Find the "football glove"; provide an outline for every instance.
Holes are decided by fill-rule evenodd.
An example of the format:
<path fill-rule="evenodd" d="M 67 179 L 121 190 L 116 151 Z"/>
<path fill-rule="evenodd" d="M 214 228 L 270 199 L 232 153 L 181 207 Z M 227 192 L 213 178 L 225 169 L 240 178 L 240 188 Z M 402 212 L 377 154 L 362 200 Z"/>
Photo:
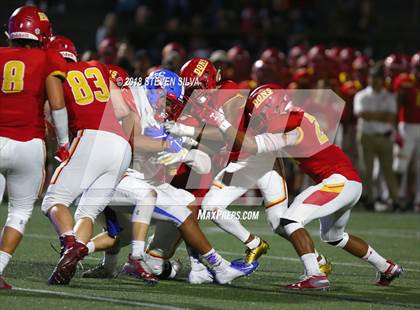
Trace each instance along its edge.
<path fill-rule="evenodd" d="M 173 121 L 169 121 L 164 124 L 164 126 L 165 130 L 173 135 L 180 136 L 182 136 L 193 137 L 195 132 L 195 128 L 191 126 L 188 126 L 183 124 L 177 123 Z"/>
<path fill-rule="evenodd" d="M 165 166 L 171 165 L 175 163 L 183 162 L 188 153 L 188 149 L 182 148 L 179 152 L 175 153 L 165 152 L 161 152 L 159 153 L 159 157 L 157 158 L 157 162 Z"/>

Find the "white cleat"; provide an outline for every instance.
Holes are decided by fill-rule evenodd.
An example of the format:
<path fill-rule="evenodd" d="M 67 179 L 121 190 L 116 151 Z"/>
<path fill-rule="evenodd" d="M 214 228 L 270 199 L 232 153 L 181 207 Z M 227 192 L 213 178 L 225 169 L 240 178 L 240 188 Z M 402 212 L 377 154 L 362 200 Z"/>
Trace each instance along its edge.
<path fill-rule="evenodd" d="M 213 283 L 214 281 L 214 277 L 212 273 L 204 266 L 203 267 L 205 268 L 198 270 L 191 270 L 188 277 L 188 282 L 191 284 L 202 284 Z"/>
<path fill-rule="evenodd" d="M 230 263 L 224 260 L 219 266 L 213 268 L 213 273 L 214 271 L 216 281 L 220 284 L 229 284 L 235 279 L 241 277 L 246 276 L 255 271 L 258 266 L 259 265 L 257 261 L 251 263 L 247 263 L 241 262 Z"/>

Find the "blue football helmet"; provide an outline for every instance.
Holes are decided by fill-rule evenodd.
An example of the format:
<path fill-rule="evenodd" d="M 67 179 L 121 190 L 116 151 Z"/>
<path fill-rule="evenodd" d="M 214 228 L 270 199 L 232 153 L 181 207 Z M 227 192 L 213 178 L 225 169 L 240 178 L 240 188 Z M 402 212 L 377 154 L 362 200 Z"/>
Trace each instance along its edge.
<path fill-rule="evenodd" d="M 182 111 L 184 106 L 183 102 L 184 98 L 184 87 L 181 78 L 175 73 L 169 70 L 157 70 L 149 74 L 145 82 L 147 97 L 152 106 L 157 113 L 164 112 L 168 118 L 175 120 Z M 160 106 L 163 102 L 165 107 Z M 166 97 L 166 101 L 162 99 Z M 160 111 L 162 107 L 164 111 Z"/>

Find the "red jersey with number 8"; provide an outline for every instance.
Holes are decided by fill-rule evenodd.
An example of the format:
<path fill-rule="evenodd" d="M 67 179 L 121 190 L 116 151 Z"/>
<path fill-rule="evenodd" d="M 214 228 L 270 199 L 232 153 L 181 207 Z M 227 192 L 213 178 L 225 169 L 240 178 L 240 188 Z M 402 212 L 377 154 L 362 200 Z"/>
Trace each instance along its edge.
<path fill-rule="evenodd" d="M 45 139 L 45 133 L 44 108 L 45 100 L 45 81 L 50 74 L 65 79 L 67 63 L 58 52 L 52 50 L 36 48 L 6 47 L 0 49 L 0 136 L 9 138 L 20 141 L 27 141 L 37 138 Z"/>
<path fill-rule="evenodd" d="M 117 119 L 111 102 L 110 89 L 110 76 L 109 69 L 104 65 L 97 61 L 89 61 L 85 62 L 69 63 L 67 78 L 64 84 L 64 89 L 66 104 L 69 114 L 69 124 L 71 132 L 75 135 L 78 130 L 89 129 L 111 132 L 119 135 L 127 139 L 121 125 Z"/>
<path fill-rule="evenodd" d="M 315 117 L 310 114 L 305 113 L 301 123 L 297 129 L 300 133 L 300 137 L 296 145 L 285 147 L 283 150 L 285 151 L 298 162 L 299 166 L 303 172 L 309 175 L 314 181 L 318 183 L 327 178 L 333 174 L 341 174 L 349 180 L 361 182 L 360 176 L 353 166 L 351 161 L 345 153 L 337 146 L 329 141 L 328 136 L 324 133 Z"/>

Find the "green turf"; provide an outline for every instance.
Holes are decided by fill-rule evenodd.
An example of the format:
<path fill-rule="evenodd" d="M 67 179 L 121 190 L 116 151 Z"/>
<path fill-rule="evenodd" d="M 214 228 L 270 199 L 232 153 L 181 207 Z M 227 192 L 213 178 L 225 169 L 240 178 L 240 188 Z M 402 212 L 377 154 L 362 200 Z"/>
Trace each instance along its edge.
<path fill-rule="evenodd" d="M 267 240 L 271 246 L 268 256 L 262 258 L 260 268 L 250 277 L 237 280 L 229 287 L 214 285 L 193 286 L 185 282 L 187 268 L 183 268 L 180 279 L 172 281 L 161 281 L 156 287 L 149 287 L 134 279 L 124 278 L 113 280 L 95 280 L 81 279 L 79 271 L 69 287 L 51 287 L 45 283 L 57 260 L 57 254 L 52 251 L 50 243 L 57 243 L 51 226 L 38 207 L 34 212 L 33 218 L 28 226 L 25 238 L 18 250 L 7 270 L 7 278 L 15 287 L 68 293 L 67 297 L 47 292 L 17 291 L 0 291 L 0 309 L 100 309 L 108 309 L 140 307 L 140 303 L 145 303 L 195 309 L 380 309 L 420 308 L 420 216 L 409 214 L 369 214 L 361 212 L 354 212 L 347 231 L 365 238 L 380 252 L 402 264 L 407 269 L 403 277 L 396 280 L 392 287 L 382 288 L 372 285 L 375 275 L 374 270 L 367 264 L 350 256 L 342 251 L 320 243 L 318 236 L 315 237 L 317 248 L 335 262 L 334 271 L 331 277 L 332 288 L 329 292 L 293 293 L 282 290 L 282 286 L 296 280 L 301 272 L 302 268 L 291 246 L 270 232 L 262 210 L 259 221 L 248 222 L 244 223 L 249 229 Z M 202 226 L 212 243 L 228 259 L 239 257 L 243 250 L 243 246 L 233 238 L 217 230 L 211 222 L 203 222 Z M 97 254 L 84 262 L 85 268 L 96 264 L 101 255 Z M 182 244 L 175 256 L 180 258 L 187 267 L 184 247 Z M 7 208 L 3 205 L 0 209 L 0 218 L 4 221 Z M 310 231 L 317 235 L 317 227 L 315 222 L 309 226 Z M 127 248 L 120 256 L 120 264 L 124 262 L 127 252 Z M 87 300 L 93 296 L 99 297 L 99 300 Z M 146 304 L 141 308 L 149 308 Z"/>

